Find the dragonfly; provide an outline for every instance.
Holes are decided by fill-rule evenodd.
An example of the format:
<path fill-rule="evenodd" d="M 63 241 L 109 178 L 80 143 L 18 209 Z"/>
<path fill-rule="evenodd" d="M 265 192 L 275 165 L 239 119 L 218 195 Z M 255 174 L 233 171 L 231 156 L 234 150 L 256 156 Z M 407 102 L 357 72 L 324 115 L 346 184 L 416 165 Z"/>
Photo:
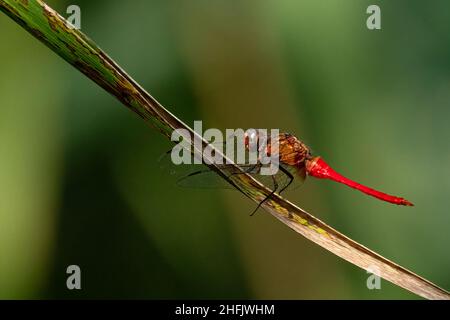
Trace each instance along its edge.
<path fill-rule="evenodd" d="M 263 184 L 271 187 L 271 191 L 258 205 L 251 215 L 252 215 L 269 199 L 276 193 L 280 194 L 288 189 L 295 189 L 303 183 L 307 176 L 309 176 L 319 179 L 327 179 L 347 186 L 368 195 L 383 201 L 398 205 L 409 206 L 413 206 L 413 203 L 404 198 L 388 194 L 374 189 L 347 178 L 333 169 L 322 157 L 312 155 L 311 150 L 307 145 L 295 136 L 289 133 L 285 132 L 279 134 L 277 148 L 272 148 L 271 140 L 267 139 L 263 145 L 264 151 L 268 156 L 275 152 L 279 162 L 279 169 L 276 174 L 270 175 L 262 175 L 261 172 L 262 163 L 238 165 L 243 171 L 231 174 L 240 174 L 245 173 L 250 175 Z M 205 188 L 228 188 L 232 186 L 210 169 L 205 167 L 185 174 L 178 179 L 177 185 L 184 187 Z M 244 146 L 248 151 L 251 141 L 258 143 L 259 137 L 258 132 L 252 132 L 250 135 L 246 132 L 244 136 Z M 178 174 L 178 170 L 170 169 L 170 175 Z M 220 164 L 218 168 L 229 166 L 229 164 Z"/>

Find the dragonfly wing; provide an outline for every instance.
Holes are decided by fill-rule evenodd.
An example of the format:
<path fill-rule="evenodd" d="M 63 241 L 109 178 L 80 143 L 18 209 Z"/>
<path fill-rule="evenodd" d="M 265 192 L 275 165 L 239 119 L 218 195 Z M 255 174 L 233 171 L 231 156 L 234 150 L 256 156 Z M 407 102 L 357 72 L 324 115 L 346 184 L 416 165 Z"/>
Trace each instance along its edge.
<path fill-rule="evenodd" d="M 190 172 L 185 172 L 177 181 L 177 185 L 183 187 L 193 188 L 216 189 L 233 189 L 232 184 L 215 172 L 213 171 L 205 165 L 192 165 L 188 167 L 195 167 L 195 171 L 193 168 L 189 168 Z M 240 165 L 239 167 L 245 172 L 249 174 L 258 180 L 261 175 L 257 173 L 256 165 Z M 237 170 L 229 165 L 218 165 L 227 175 L 231 175 Z"/>
<path fill-rule="evenodd" d="M 300 167 L 286 166 L 283 165 L 283 168 L 287 170 L 295 179 L 289 185 L 286 189 L 286 190 L 291 191 L 296 189 L 303 185 L 304 182 L 306 177 L 306 169 L 304 166 Z"/>
<path fill-rule="evenodd" d="M 241 165 L 242 170 L 267 187 L 272 190 L 276 190 L 276 192 L 295 189 L 302 185 L 306 176 L 306 171 L 304 168 L 298 169 L 291 166 L 282 165 L 280 169 L 276 174 L 272 175 L 265 175 L 261 174 L 259 167 L 254 165 Z"/>
<path fill-rule="evenodd" d="M 210 169 L 205 165 L 197 165 L 191 172 L 182 176 L 178 178 L 176 184 L 181 187 L 193 188 L 210 189 L 231 189 L 234 187 L 222 177 L 218 174 Z"/>
<path fill-rule="evenodd" d="M 213 189 L 218 188 L 220 189 L 233 188 L 227 181 L 211 170 L 204 164 L 185 164 L 175 165 L 171 159 L 171 150 L 161 156 L 158 161 L 159 166 L 163 174 L 176 182 L 177 186 L 189 188 L 211 188 Z"/>

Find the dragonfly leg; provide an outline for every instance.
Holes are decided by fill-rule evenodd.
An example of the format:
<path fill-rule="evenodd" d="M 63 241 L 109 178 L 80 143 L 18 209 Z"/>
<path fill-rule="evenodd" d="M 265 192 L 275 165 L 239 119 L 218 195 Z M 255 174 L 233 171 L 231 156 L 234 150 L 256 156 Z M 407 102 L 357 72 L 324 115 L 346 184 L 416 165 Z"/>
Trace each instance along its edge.
<path fill-rule="evenodd" d="M 178 186 L 183 181 L 190 178 L 190 177 L 205 173 L 207 173 L 211 172 L 211 169 L 207 168 L 201 170 L 199 170 L 186 175 L 178 179 L 177 184 Z M 227 178 L 229 178 L 234 175 L 237 174 L 247 173 L 251 173 L 255 168 L 260 166 L 260 164 L 255 164 L 257 165 L 252 165 L 247 168 L 244 172 L 239 172 L 233 173 L 227 176 Z M 170 153 L 171 151 L 169 150 L 166 154 Z"/>
<path fill-rule="evenodd" d="M 271 175 L 274 184 L 274 188 L 271 193 L 267 196 L 266 197 L 263 201 L 260 202 L 256 208 L 250 215 L 251 216 L 253 216 L 265 201 L 266 201 L 275 193 L 278 188 L 278 184 L 273 174 L 272 177 Z"/>
<path fill-rule="evenodd" d="M 289 178 L 289 182 L 277 193 L 281 194 L 285 189 L 287 189 L 292 182 L 293 182 L 294 178 L 294 176 L 287 170 L 281 166 L 278 168 Z"/>

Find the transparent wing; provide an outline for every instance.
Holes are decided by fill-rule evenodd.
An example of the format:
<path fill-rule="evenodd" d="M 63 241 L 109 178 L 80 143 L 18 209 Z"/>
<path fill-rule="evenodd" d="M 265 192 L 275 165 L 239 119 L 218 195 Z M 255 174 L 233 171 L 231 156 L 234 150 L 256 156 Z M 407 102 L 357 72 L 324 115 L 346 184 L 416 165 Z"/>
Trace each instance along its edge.
<path fill-rule="evenodd" d="M 177 178 L 176 184 L 181 187 L 191 188 L 212 189 L 231 189 L 234 187 L 219 175 L 211 170 L 205 165 L 195 165 L 194 164 L 195 168 L 191 168 L 190 172 L 181 176 Z"/>
<path fill-rule="evenodd" d="M 279 190 L 286 191 L 286 190 L 291 191 L 296 189 L 303 185 L 304 181 L 306 177 L 306 168 L 303 166 L 299 168 L 282 164 L 279 172 L 277 176 L 280 180 L 280 186 Z M 291 182 L 291 177 L 295 178 Z M 290 176 L 285 172 L 286 170 L 290 175 Z M 284 174 L 279 173 L 283 172 Z"/>
<path fill-rule="evenodd" d="M 213 189 L 217 188 L 222 189 L 229 189 L 234 188 L 228 182 L 203 164 L 185 164 L 175 165 L 171 159 L 171 150 L 159 157 L 159 166 L 163 173 L 168 176 L 180 187 Z"/>

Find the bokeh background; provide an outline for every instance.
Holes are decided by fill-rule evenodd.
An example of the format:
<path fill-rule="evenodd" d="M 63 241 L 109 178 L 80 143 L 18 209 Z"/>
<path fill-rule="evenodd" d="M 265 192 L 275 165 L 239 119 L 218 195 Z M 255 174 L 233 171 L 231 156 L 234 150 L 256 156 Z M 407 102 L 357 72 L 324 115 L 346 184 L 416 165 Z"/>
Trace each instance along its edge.
<path fill-rule="evenodd" d="M 309 179 L 301 188 L 286 194 L 288 198 L 350 237 L 445 288 L 450 289 L 449 227 L 450 153 L 449 143 L 450 89 L 450 2 L 443 0 L 429 2 L 404 0 L 393 1 L 323 0 L 202 1 L 198 0 L 62 1 L 47 1 L 64 16 L 67 5 L 78 4 L 82 11 L 82 29 L 167 108 L 191 126 L 194 120 L 203 120 L 205 128 L 279 128 L 298 135 L 340 172 L 363 183 L 411 199 L 416 207 L 400 207 L 383 203 L 331 182 Z M 368 274 L 296 234 L 262 210 L 252 218 L 248 216 L 256 205 L 236 191 L 182 189 L 158 167 L 158 157 L 171 147 L 171 143 L 1 13 L 0 88 L 0 298 L 181 298 L 344 299 L 417 299 L 413 295 L 383 280 L 381 290 L 367 290 L 366 281 Z M 382 31 L 369 31 L 366 27 L 366 7 L 378 3 L 382 13 Z M 82 290 L 66 290 L 66 268 L 75 263 L 82 269 Z"/>

